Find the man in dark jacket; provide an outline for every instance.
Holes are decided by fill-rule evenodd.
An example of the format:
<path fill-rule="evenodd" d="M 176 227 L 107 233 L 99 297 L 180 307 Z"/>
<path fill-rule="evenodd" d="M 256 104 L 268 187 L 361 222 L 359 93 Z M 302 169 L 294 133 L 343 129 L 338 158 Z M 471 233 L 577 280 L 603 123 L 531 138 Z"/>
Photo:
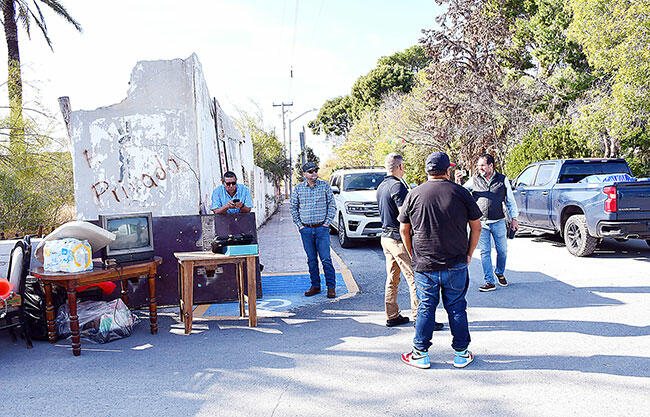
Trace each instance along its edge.
<path fill-rule="evenodd" d="M 464 185 L 471 193 L 482 212 L 481 223 L 481 235 L 478 246 L 480 251 L 485 284 L 478 289 L 483 292 L 496 290 L 495 275 L 500 286 L 504 287 L 508 285 L 505 275 L 507 252 L 507 230 L 503 205 L 505 204 L 511 219 L 511 227 L 516 231 L 518 227 L 517 218 L 519 214 L 510 183 L 507 177 L 494 169 L 494 159 L 492 155 L 486 154 L 479 157 L 477 167 L 479 172 L 469 179 Z M 492 239 L 494 240 L 497 257 L 496 268 L 493 268 L 491 255 L 492 251 Z M 460 175 L 456 173 L 456 182 L 460 181 Z"/>
<path fill-rule="evenodd" d="M 377 189 L 377 200 L 382 223 L 381 243 L 386 260 L 387 277 L 385 287 L 385 310 L 387 318 L 386 326 L 390 327 L 408 323 L 410 318 L 402 316 L 397 302 L 398 286 L 400 282 L 400 272 L 404 275 L 409 288 L 412 318 L 417 319 L 418 301 L 410 256 L 401 240 L 398 217 L 399 211 L 407 195 L 408 190 L 402 179 L 404 174 L 403 157 L 397 153 L 389 153 L 385 159 L 385 166 L 387 175 Z M 436 323 L 435 331 L 443 328 L 443 323 Z"/>

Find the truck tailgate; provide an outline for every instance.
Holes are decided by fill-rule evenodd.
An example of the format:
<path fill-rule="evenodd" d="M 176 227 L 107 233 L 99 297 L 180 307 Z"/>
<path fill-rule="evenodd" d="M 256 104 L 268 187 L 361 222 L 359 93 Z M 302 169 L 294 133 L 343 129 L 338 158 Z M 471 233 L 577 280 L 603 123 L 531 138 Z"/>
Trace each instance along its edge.
<path fill-rule="evenodd" d="M 641 220 L 650 219 L 650 181 L 639 181 L 635 182 L 625 182 L 615 183 L 617 191 L 617 220 L 625 221 L 626 220 Z"/>

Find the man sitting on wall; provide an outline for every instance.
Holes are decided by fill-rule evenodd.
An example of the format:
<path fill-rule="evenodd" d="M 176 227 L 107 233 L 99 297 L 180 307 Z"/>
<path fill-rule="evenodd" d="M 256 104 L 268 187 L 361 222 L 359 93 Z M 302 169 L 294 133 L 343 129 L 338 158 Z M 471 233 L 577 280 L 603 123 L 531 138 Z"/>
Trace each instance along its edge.
<path fill-rule="evenodd" d="M 253 204 L 250 190 L 245 184 L 237 184 L 237 178 L 234 172 L 228 171 L 223 175 L 222 184 L 213 190 L 211 209 L 215 214 L 236 213 L 249 213 Z"/>

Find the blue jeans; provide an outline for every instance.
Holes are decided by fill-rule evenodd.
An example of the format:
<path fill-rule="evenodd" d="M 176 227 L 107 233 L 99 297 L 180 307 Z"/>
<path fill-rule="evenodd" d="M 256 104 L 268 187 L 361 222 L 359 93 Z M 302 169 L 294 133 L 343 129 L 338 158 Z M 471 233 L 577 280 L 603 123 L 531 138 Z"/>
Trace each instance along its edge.
<path fill-rule="evenodd" d="M 318 265 L 318 257 L 320 257 L 325 277 L 327 287 L 335 287 L 335 271 L 332 262 L 330 252 L 330 241 L 329 228 L 326 226 L 315 227 L 315 228 L 305 227 L 300 230 L 303 247 L 306 253 L 308 260 L 308 265 L 312 287 L 321 287 L 319 270 Z"/>
<path fill-rule="evenodd" d="M 481 254 L 481 260 L 484 277 L 485 282 L 495 284 L 495 279 L 494 274 L 503 275 L 506 267 L 507 249 L 507 235 L 505 218 L 496 222 L 482 225 L 478 246 Z M 493 237 L 497 254 L 497 262 L 496 269 L 493 269 L 491 256 L 492 242 Z"/>
<path fill-rule="evenodd" d="M 413 344 L 418 350 L 427 351 L 430 346 L 435 324 L 435 314 L 441 293 L 444 308 L 447 312 L 450 327 L 453 338 L 452 343 L 452 348 L 457 351 L 461 351 L 467 348 L 471 340 L 468 328 L 467 315 L 466 311 L 467 303 L 465 298 L 469 283 L 469 275 L 466 263 L 460 263 L 450 268 L 441 271 L 429 272 L 415 272 L 415 280 L 419 304 Z"/>

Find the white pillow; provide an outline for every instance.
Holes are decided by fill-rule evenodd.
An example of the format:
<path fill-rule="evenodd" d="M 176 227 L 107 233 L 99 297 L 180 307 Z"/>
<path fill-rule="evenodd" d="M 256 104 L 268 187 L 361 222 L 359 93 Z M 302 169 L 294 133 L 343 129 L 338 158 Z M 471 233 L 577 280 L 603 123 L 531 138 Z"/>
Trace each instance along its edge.
<path fill-rule="evenodd" d="M 39 262 L 44 263 L 43 248 L 46 242 L 52 240 L 66 238 L 74 238 L 82 241 L 86 239 L 94 252 L 103 248 L 114 241 L 116 237 L 115 234 L 91 223 L 83 221 L 71 221 L 60 226 L 43 238 L 36 248 L 35 255 Z"/>

